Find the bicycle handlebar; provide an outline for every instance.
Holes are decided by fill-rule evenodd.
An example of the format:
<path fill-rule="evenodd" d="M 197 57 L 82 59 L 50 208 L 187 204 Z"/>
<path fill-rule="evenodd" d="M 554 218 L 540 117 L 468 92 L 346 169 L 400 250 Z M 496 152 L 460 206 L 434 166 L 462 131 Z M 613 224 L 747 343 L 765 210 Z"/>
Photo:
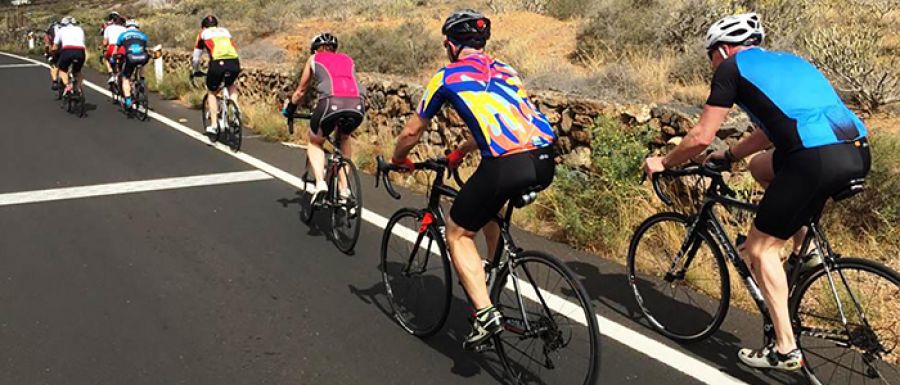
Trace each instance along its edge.
<path fill-rule="evenodd" d="M 401 195 L 395 190 L 391 181 L 388 175 L 391 172 L 407 172 L 408 170 L 403 167 L 385 161 L 383 156 L 379 155 L 376 159 L 377 163 L 377 167 L 375 183 L 377 189 L 380 180 L 391 197 L 395 199 L 400 199 Z M 413 163 L 413 171 L 418 170 L 425 170 L 436 171 L 449 170 L 450 175 L 459 186 L 463 186 L 463 182 L 460 177 L 457 169 L 450 169 L 449 162 L 445 156 L 439 158 L 427 159 L 421 162 Z"/>
<path fill-rule="evenodd" d="M 288 131 L 290 135 L 294 135 L 294 119 L 311 119 L 312 114 L 307 112 L 295 112 L 292 116 L 287 118 Z"/>
<path fill-rule="evenodd" d="M 654 173 L 651 178 L 651 183 L 655 193 L 666 205 L 672 205 L 673 201 L 667 194 L 663 192 L 659 182 L 660 177 L 679 177 L 696 175 L 713 179 L 718 185 L 724 195 L 733 196 L 737 194 L 725 183 L 721 172 L 731 170 L 731 162 L 724 161 L 713 161 L 698 165 L 693 165 L 678 169 L 670 169 L 660 172 Z"/>

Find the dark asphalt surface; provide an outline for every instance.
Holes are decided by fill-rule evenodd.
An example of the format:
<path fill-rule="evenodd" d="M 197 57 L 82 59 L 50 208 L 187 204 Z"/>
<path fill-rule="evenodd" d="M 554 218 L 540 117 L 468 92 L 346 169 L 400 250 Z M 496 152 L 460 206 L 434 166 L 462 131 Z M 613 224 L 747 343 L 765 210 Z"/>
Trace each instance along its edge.
<path fill-rule="evenodd" d="M 445 329 L 426 341 L 408 335 L 389 318 L 376 257 L 383 229 L 365 222 L 355 256 L 343 255 L 322 234 L 299 221 L 296 189 L 276 179 L 263 181 L 0 207 L 0 384 L 499 384 L 500 369 L 491 353 L 477 354 L 461 350 L 461 338 L 468 329 L 461 289 L 455 286 L 452 314 Z M 0 193 L 254 170 L 249 166 L 153 120 L 144 123 L 126 119 L 102 94 L 87 90 L 88 103 L 95 106 L 83 120 L 63 112 L 52 98 L 44 67 L 1 68 L 22 61 L 0 56 Z M 522 246 L 547 250 L 564 259 L 582 279 L 600 314 L 701 359 L 748 383 L 797 382 L 795 377 L 772 377 L 737 366 L 734 355 L 738 346 L 759 344 L 759 320 L 733 308 L 722 330 L 706 342 L 683 347 L 660 338 L 632 318 L 636 306 L 626 286 L 622 267 L 525 233 L 515 233 Z M 696 380 L 644 354 L 604 337 L 600 374 L 601 384 L 696 384 Z M 284 170 L 300 174 L 303 151 L 248 138 L 244 151 Z M 372 189 L 372 177 L 364 177 L 366 207 L 386 217 L 402 205 L 422 205 L 421 197 L 407 192 L 402 202 L 394 202 L 381 190 Z M 153 97 L 152 108 L 173 119 L 186 118 L 188 127 L 199 127 L 199 113 Z M 90 72 L 88 79 L 103 85 L 103 76 Z"/>

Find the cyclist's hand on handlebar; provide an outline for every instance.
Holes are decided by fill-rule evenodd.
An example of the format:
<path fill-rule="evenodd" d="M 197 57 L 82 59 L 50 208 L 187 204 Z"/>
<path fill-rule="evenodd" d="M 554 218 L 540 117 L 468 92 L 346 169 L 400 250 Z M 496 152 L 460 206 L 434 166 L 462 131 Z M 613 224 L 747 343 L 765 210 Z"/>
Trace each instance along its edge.
<path fill-rule="evenodd" d="M 458 149 L 455 149 L 447 155 L 448 165 L 450 169 L 456 169 L 459 167 L 466 155 L 466 154 Z"/>
<path fill-rule="evenodd" d="M 281 111 L 282 115 L 286 118 L 290 118 L 293 116 L 297 109 L 297 105 L 290 102 L 290 99 L 285 99 L 283 107 Z"/>
<path fill-rule="evenodd" d="M 653 156 L 646 158 L 643 167 L 643 169 L 646 174 L 651 176 L 656 173 L 660 172 L 665 171 L 665 166 L 664 168 L 663 161 L 664 157 L 660 156 Z"/>
<path fill-rule="evenodd" d="M 409 172 L 413 171 L 415 167 L 414 164 L 407 156 L 402 159 L 397 159 L 392 157 L 391 164 L 398 167 L 400 172 Z"/>

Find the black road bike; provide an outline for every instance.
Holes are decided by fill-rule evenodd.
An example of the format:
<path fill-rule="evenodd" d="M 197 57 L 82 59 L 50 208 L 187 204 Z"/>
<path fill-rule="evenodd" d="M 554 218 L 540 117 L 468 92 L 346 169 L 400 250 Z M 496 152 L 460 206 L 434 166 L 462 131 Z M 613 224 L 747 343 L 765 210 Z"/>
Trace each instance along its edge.
<path fill-rule="evenodd" d="M 348 132 L 360 125 L 362 119 L 362 115 L 343 115 L 339 113 L 330 116 L 320 124 L 333 124 L 335 128 L 333 132 L 334 138 L 325 137 L 330 144 L 331 150 L 326 152 L 325 179 L 328 186 L 328 192 L 320 195 L 316 200 L 301 205 L 301 218 L 308 225 L 312 220 L 316 211 L 329 211 L 331 220 L 331 240 L 339 250 L 347 254 L 352 254 L 360 234 L 363 207 L 362 190 L 358 169 L 352 161 L 341 152 L 341 132 Z M 294 119 L 310 119 L 312 114 L 304 113 L 297 113 L 288 119 L 288 129 L 290 134 L 294 134 Z M 315 182 L 310 163 L 307 158 L 306 167 L 302 178 L 308 185 Z"/>
<path fill-rule="evenodd" d="M 686 176 L 708 183 L 697 214 L 687 215 L 675 212 L 663 212 L 652 216 L 639 225 L 632 237 L 627 256 L 628 281 L 644 316 L 652 328 L 675 341 L 694 342 L 706 338 L 718 330 L 728 311 L 732 287 L 726 261 L 730 261 L 740 281 L 763 317 L 764 344 L 774 343 L 774 328 L 763 296 L 748 267 L 740 257 L 735 245 L 744 242 L 740 234 L 733 243 L 726 231 L 727 217 L 717 213 L 717 206 L 737 214 L 755 212 L 758 207 L 740 199 L 724 180 L 722 173 L 728 166 L 706 164 L 654 174 L 652 181 L 656 195 L 669 206 L 673 200 L 661 189 L 660 180 L 667 177 L 674 182 L 683 182 Z M 900 275 L 883 264 L 865 259 L 846 257 L 835 252 L 827 240 L 817 217 L 809 223 L 803 249 L 808 251 L 813 244 L 822 256 L 822 263 L 805 264 L 797 262 L 786 267 L 790 289 L 789 312 L 805 362 L 803 373 L 812 384 L 900 384 L 900 300 Z M 832 197 L 835 201 L 848 198 L 864 189 L 864 179 L 853 181 Z"/>
<path fill-rule="evenodd" d="M 84 117 L 86 113 L 85 97 L 82 91 L 80 90 L 76 75 L 71 72 L 71 67 L 68 72 L 69 84 L 71 91 L 67 92 L 62 91 L 62 95 L 61 100 L 63 109 L 70 113 L 75 114 L 80 118 Z"/>
<path fill-rule="evenodd" d="M 501 238 L 493 260 L 484 262 L 491 301 L 503 314 L 503 332 L 475 349 L 479 351 L 495 350 L 511 384 L 594 384 L 597 379 L 600 351 L 597 318 L 584 289 L 568 268 L 554 256 L 539 251 L 523 250 L 516 245 L 510 233 L 510 219 L 514 208 L 523 206 L 534 200 L 536 193 L 528 192 L 508 204 L 504 216 L 495 219 L 500 226 Z M 451 262 L 445 238 L 445 218 L 441 203 L 442 197 L 454 198 L 459 191 L 444 184 L 445 177 L 453 176 L 459 186 L 463 185 L 457 173 L 448 169 L 446 157 L 415 163 L 415 169 L 431 171 L 435 174 L 425 209 L 403 208 L 393 214 L 385 228 L 381 246 L 381 267 L 383 280 L 394 318 L 409 333 L 422 338 L 433 335 L 442 328 L 448 316 L 452 297 Z M 379 156 L 376 183 L 380 180 L 393 198 L 400 199 L 387 174 L 400 170 Z"/>

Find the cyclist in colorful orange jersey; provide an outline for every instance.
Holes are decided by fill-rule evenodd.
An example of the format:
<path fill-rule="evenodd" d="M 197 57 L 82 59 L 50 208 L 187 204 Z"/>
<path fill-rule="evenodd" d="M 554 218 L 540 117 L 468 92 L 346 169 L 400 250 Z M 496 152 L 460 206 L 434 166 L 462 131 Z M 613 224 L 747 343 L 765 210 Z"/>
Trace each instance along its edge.
<path fill-rule="evenodd" d="M 406 157 L 444 104 L 449 104 L 465 122 L 472 135 L 448 156 L 452 168 L 457 167 L 467 153 L 479 149 L 482 159 L 476 171 L 462 188 L 452 206 L 448 220 L 446 237 L 454 265 L 475 311 L 472 332 L 465 338 L 464 347 L 476 346 L 502 330 L 500 311 L 494 308 L 489 298 L 482 260 L 475 246 L 474 237 L 482 229 L 489 247 L 488 254 L 493 255 L 499 239 L 499 226 L 492 220 L 509 200 L 524 193 L 540 191 L 549 186 L 555 174 L 555 155 L 552 145 L 557 138 L 546 117 L 529 101 L 521 80 L 512 67 L 489 56 L 483 51 L 491 32 L 491 21 L 482 14 L 472 10 L 461 10 L 450 15 L 443 25 L 444 44 L 450 63 L 437 72 L 428 84 L 416 114 L 408 121 L 397 142 L 391 163 L 411 169 L 411 161 Z"/>
<path fill-rule="evenodd" d="M 214 16 L 210 15 L 203 18 L 201 22 L 201 30 L 196 41 L 192 57 L 192 66 L 195 74 L 197 74 L 203 52 L 207 52 L 210 59 L 206 76 L 206 84 L 208 92 L 207 106 L 210 118 L 218 116 L 218 106 L 216 100 L 216 96 L 223 86 L 228 88 L 229 94 L 232 100 L 237 102 L 238 95 L 236 81 L 241 71 L 238 53 L 230 32 L 226 29 L 218 26 L 218 19 Z M 215 118 L 211 118 L 210 126 L 206 127 L 206 134 L 211 135 L 217 134 Z"/>

